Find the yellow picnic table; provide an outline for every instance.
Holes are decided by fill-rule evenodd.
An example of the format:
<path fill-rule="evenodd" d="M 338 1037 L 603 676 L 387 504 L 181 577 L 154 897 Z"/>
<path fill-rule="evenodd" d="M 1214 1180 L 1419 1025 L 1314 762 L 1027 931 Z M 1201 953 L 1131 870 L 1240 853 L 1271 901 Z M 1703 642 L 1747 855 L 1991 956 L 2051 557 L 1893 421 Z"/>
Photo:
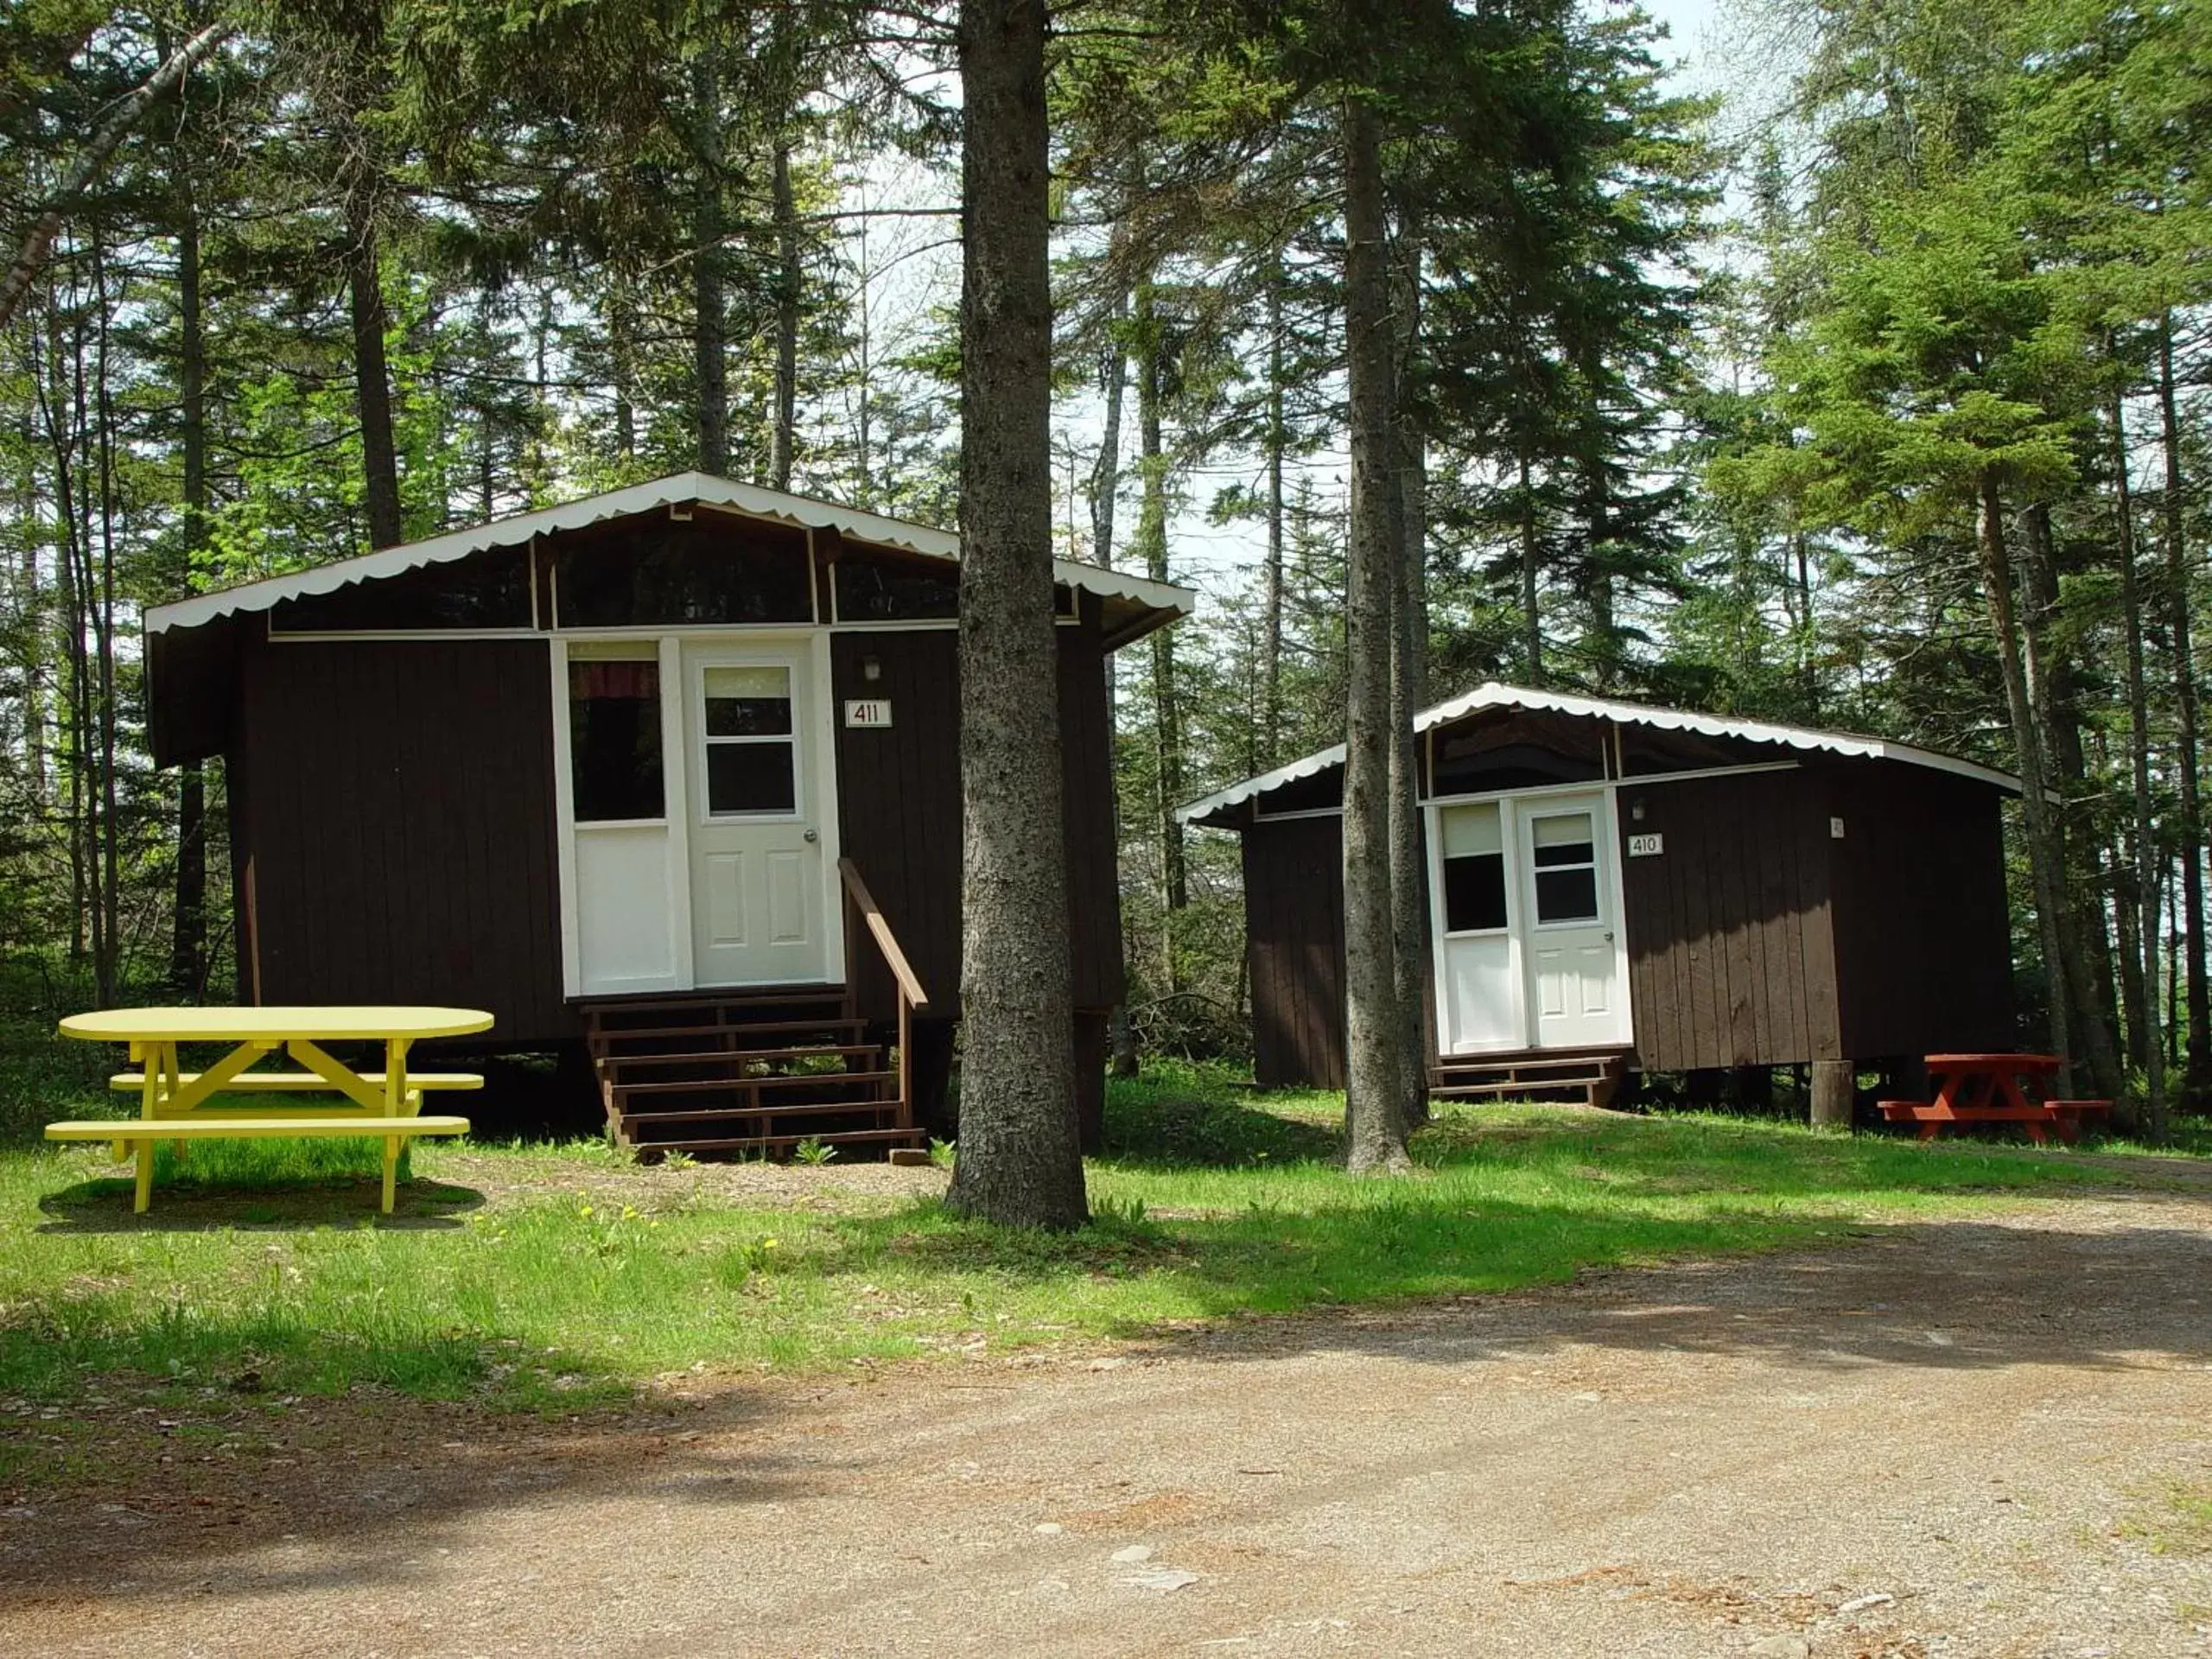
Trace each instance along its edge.
<path fill-rule="evenodd" d="M 111 1085 L 139 1093 L 141 1128 L 118 1122 L 73 1122 L 48 1125 L 48 1140 L 111 1141 L 118 1162 L 137 1149 L 136 1211 L 143 1212 L 150 1202 L 154 1147 L 165 1139 L 182 1148 L 188 1139 L 369 1135 L 385 1140 L 383 1211 L 392 1210 L 397 1158 L 407 1140 L 417 1135 L 467 1133 L 466 1118 L 424 1116 L 419 1109 L 427 1090 L 480 1088 L 480 1076 L 408 1071 L 407 1053 L 416 1041 L 476 1033 L 491 1028 L 493 1015 L 479 1010 L 431 1007 L 184 1007 L 111 1009 L 70 1016 L 59 1023 L 61 1034 L 73 1039 L 126 1043 L 138 1071 L 117 1074 Z M 218 1094 L 327 1093 L 340 1098 L 334 1104 L 257 1110 L 208 1107 Z M 381 1071 L 356 1071 L 327 1052 L 328 1043 L 381 1043 L 385 1063 Z M 202 1071 L 184 1071 L 178 1053 L 184 1044 L 228 1044 L 232 1052 Z M 255 1070 L 260 1062 L 281 1052 L 300 1069 Z"/>

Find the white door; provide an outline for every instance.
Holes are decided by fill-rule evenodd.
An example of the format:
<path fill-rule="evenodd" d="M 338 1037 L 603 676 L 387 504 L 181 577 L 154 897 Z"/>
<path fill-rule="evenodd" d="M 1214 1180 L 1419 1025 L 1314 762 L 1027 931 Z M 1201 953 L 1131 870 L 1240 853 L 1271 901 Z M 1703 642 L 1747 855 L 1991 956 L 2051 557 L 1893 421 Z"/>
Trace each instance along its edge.
<path fill-rule="evenodd" d="M 1437 807 L 1430 842 L 1436 850 L 1433 931 L 1438 942 L 1440 1052 L 1448 1056 L 1516 1050 L 1528 1044 L 1514 949 L 1513 925 L 1516 908 L 1507 856 L 1505 817 L 1498 802 L 1452 803 Z"/>
<path fill-rule="evenodd" d="M 804 650 L 690 643 L 684 648 L 694 981 L 700 986 L 821 982 L 826 978 L 825 862 L 815 804 L 823 798 L 815 772 L 826 760 L 819 734 L 810 654 Z"/>
<path fill-rule="evenodd" d="M 1519 804 L 1517 814 L 1523 876 L 1520 896 L 1531 1042 L 1536 1048 L 1601 1046 L 1627 1043 L 1630 1029 L 1616 915 L 1612 839 L 1606 796 L 1555 796 Z"/>

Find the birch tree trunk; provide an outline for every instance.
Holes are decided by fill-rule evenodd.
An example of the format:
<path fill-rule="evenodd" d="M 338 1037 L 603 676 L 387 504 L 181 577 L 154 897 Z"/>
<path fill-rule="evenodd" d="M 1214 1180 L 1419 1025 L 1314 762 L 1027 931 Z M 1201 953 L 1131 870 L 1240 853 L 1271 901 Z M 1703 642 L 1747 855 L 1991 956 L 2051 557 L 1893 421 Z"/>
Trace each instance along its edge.
<path fill-rule="evenodd" d="M 1999 658 L 2022 783 L 2022 811 L 2037 917 L 2039 939 L 2048 976 L 2051 1046 L 2063 1061 L 2056 1083 L 2062 1096 L 2072 1093 L 2072 1037 L 2068 1019 L 2069 998 L 2065 990 L 2064 942 L 2059 923 L 2063 877 L 2046 791 L 2046 771 L 2023 661 L 2015 611 L 2012 562 L 2004 535 L 2002 497 L 1994 476 L 1986 476 L 1980 486 L 1976 544 L 1991 636 Z"/>
<path fill-rule="evenodd" d="M 1402 218 L 1393 270 L 1396 359 L 1393 374 L 1394 505 L 1395 551 L 1391 665 L 1390 875 L 1394 944 L 1394 988 L 1399 1020 L 1401 1111 L 1408 1130 L 1428 1119 L 1428 1043 L 1427 993 L 1431 976 L 1421 803 L 1421 757 L 1414 721 L 1427 698 L 1426 474 L 1424 435 L 1407 395 L 1420 342 L 1422 257 L 1418 219 Z"/>
<path fill-rule="evenodd" d="M 1173 815 L 1182 794 L 1182 731 L 1173 630 L 1162 627 L 1150 635 L 1154 749 L 1154 811 L 1161 869 L 1161 943 L 1163 988 L 1171 994 L 1180 988 L 1178 922 L 1188 902 L 1186 861 L 1181 826 Z M 1148 577 L 1163 582 L 1170 579 L 1166 531 L 1167 458 L 1164 450 L 1159 321 L 1152 283 L 1148 278 L 1135 286 L 1135 315 L 1141 499 L 1135 541 Z"/>
<path fill-rule="evenodd" d="M 722 117 L 719 70 L 711 47 L 695 61 L 692 71 L 693 115 L 699 173 L 694 197 L 694 374 L 697 403 L 698 468 L 708 474 L 726 475 L 729 467 L 728 423 L 727 324 L 722 240 L 724 235 Z"/>
<path fill-rule="evenodd" d="M 1377 124 L 1374 114 L 1357 96 L 1347 96 L 1341 112 L 1345 235 L 1344 294 L 1351 467 L 1346 601 L 1347 697 L 1343 831 L 1346 1003 L 1345 1020 L 1347 1163 L 1355 1173 L 1408 1169 L 1395 977 L 1395 944 L 1390 874 L 1390 798 L 1393 648 L 1398 563 L 1392 359 L 1395 352 Z"/>
<path fill-rule="evenodd" d="M 2158 851 L 2153 824 L 2147 690 L 2143 645 L 2144 620 L 2137 561 L 2124 402 L 2115 390 L 2108 402 L 2114 485 L 2115 549 L 2120 569 L 2128 712 L 2133 845 L 2133 894 L 2137 907 L 2135 976 L 2140 980 L 2139 1026 L 2130 1033 L 2145 1072 L 2145 1128 L 2154 1144 L 2163 1143 L 2168 1129 L 2164 1034 L 2160 1029 L 2157 988 L 2159 976 Z"/>
<path fill-rule="evenodd" d="M 2070 667 L 2053 642 L 2059 618 L 2060 592 L 2048 507 L 2037 503 L 2020 513 L 2022 611 L 2020 623 L 2030 693 L 2050 786 L 2068 800 L 2085 786 L 2086 767 Z M 2101 907 L 2082 902 L 2076 894 L 2099 891 L 2094 868 L 2077 869 L 2085 849 L 2069 835 L 2063 808 L 2052 815 L 2051 831 L 2063 878 L 2057 887 L 2059 932 L 2064 944 L 2063 987 L 2069 1000 L 2069 1027 L 2077 1052 L 2089 1072 L 2092 1089 L 2101 1098 L 2118 1098 L 2122 1084 L 2104 999 L 2112 982 L 2109 946 L 2103 932 Z"/>
<path fill-rule="evenodd" d="M 2182 1101 L 2193 1108 L 2212 1096 L 2212 986 L 2208 986 L 2202 806 L 2199 775 L 2198 704 L 2193 652 L 2181 448 L 2171 316 L 2162 319 L 2159 339 L 2159 397 L 2164 477 L 2162 505 L 2166 558 L 2165 591 L 2177 726 L 2175 766 L 2179 785 L 2177 852 L 2182 866 L 2181 894 L 2186 1018 Z"/>
<path fill-rule="evenodd" d="M 1117 499 L 1120 485 L 1123 413 L 1128 358 L 1122 329 L 1129 312 L 1127 296 L 1116 296 L 1103 358 L 1102 377 L 1104 403 L 1101 446 L 1091 479 L 1090 493 L 1094 558 L 1108 569 L 1113 567 Z M 1140 1074 L 1141 1060 L 1126 1001 L 1116 1004 L 1109 1020 L 1113 1075 L 1131 1078 Z M 1117 729 L 1117 676 L 1115 658 L 1109 655 L 1105 664 L 1109 730 Z M 1121 835 L 1117 821 L 1116 845 Z"/>
<path fill-rule="evenodd" d="M 1070 1229 L 1087 1220 L 1073 1072 L 1071 977 L 1052 575 L 1050 402 L 1052 350 L 1048 251 L 1049 168 L 1045 60 L 1048 12 L 1043 0 L 963 0 L 956 29 L 963 92 L 963 270 L 961 315 L 963 551 L 960 587 L 961 748 L 964 837 L 962 995 L 965 1042 L 957 1159 L 947 1203 L 955 1211 L 1004 1224 Z"/>
<path fill-rule="evenodd" d="M 1268 334 L 1267 401 L 1264 440 L 1268 487 L 1266 539 L 1263 574 L 1262 663 L 1262 702 L 1259 750 L 1251 770 L 1255 773 L 1270 770 L 1281 761 L 1282 728 L 1281 662 L 1284 607 L 1285 464 L 1287 437 L 1285 421 L 1285 367 L 1282 256 L 1276 250 L 1266 288 L 1266 324 Z"/>
<path fill-rule="evenodd" d="M 773 149 L 772 169 L 772 203 L 778 259 L 776 354 L 769 465 L 769 486 L 779 491 L 789 490 L 795 445 L 798 338 L 801 318 L 802 276 L 798 249 L 798 228 L 791 171 L 791 144 L 780 138 Z"/>
<path fill-rule="evenodd" d="M 205 335 L 201 294 L 200 224 L 188 182 L 180 188 L 177 242 L 180 345 L 179 381 L 183 531 L 181 564 L 172 577 L 173 597 L 189 594 L 194 557 L 206 544 L 207 521 Z M 179 989 L 196 995 L 205 979 L 207 879 L 204 771 L 196 760 L 181 768 L 179 783 L 176 856 L 169 979 Z M 175 157 L 181 175 L 183 157 Z"/>

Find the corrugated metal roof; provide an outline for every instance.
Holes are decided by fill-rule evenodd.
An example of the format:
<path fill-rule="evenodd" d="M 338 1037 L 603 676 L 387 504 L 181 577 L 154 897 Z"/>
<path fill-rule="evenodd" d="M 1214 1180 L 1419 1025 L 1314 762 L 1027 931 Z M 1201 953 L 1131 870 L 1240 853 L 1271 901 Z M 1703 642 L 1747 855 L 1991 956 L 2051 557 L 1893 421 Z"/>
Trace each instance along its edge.
<path fill-rule="evenodd" d="M 1954 773 L 2018 792 L 2017 778 L 1956 757 L 1883 739 L 1663 708 L 1624 701 L 1516 687 L 1494 682 L 1421 712 L 1415 718 L 1415 731 L 1426 731 L 1486 709 L 1510 709 L 1544 712 L 1764 743 L 1859 758 L 1890 760 Z M 1175 810 L 1178 821 L 1191 823 L 1289 783 L 1317 775 L 1344 761 L 1345 747 L 1341 743 L 1243 781 Z"/>
<path fill-rule="evenodd" d="M 522 544 L 531 538 L 676 505 L 696 504 L 719 506 L 806 528 L 833 529 L 856 540 L 900 548 L 926 556 L 957 560 L 961 544 L 956 533 L 696 472 L 687 472 L 410 543 L 150 608 L 143 620 L 147 633 L 198 626 L 225 615 L 264 611 L 287 599 L 324 594 L 361 581 L 382 578 L 496 548 Z M 1195 591 L 1070 560 L 1054 560 L 1055 579 L 1077 589 L 1183 616 L 1192 613 Z"/>

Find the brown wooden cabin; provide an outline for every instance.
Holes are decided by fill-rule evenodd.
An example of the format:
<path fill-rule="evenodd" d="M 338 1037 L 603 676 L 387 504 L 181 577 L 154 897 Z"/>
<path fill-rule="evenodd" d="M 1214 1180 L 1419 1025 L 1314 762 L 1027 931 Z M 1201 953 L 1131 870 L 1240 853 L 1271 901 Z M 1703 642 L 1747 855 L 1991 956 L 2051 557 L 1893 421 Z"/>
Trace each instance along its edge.
<path fill-rule="evenodd" d="M 1577 1088 L 1602 1101 L 1628 1069 L 1683 1073 L 1836 1061 L 1896 1071 L 1929 1052 L 2015 1047 L 2000 803 L 2017 780 L 1967 761 L 1890 741 L 1490 683 L 1418 716 L 1433 978 L 1429 991 L 1433 1089 L 1473 1096 Z M 1249 779 L 1180 810 L 1184 821 L 1241 833 L 1257 1077 L 1262 1086 L 1342 1086 L 1344 1068 L 1341 824 L 1342 747 Z"/>
<path fill-rule="evenodd" d="M 949 532 L 690 473 L 156 608 L 146 616 L 151 745 L 159 765 L 221 757 L 227 781 L 242 993 L 258 1003 L 440 1003 L 486 1008 L 506 1049 L 588 1042 L 612 1130 L 623 1141 L 704 1152 L 786 1147 L 803 1137 L 913 1144 L 943 1102 L 959 1005 L 962 862 L 956 537 Z M 1189 591 L 1066 561 L 1057 563 L 1060 702 L 1077 1047 L 1095 1059 L 1123 986 L 1107 672 L 1109 654 L 1190 611 Z M 1100 1064 L 1080 1066 L 1095 1119 Z"/>

